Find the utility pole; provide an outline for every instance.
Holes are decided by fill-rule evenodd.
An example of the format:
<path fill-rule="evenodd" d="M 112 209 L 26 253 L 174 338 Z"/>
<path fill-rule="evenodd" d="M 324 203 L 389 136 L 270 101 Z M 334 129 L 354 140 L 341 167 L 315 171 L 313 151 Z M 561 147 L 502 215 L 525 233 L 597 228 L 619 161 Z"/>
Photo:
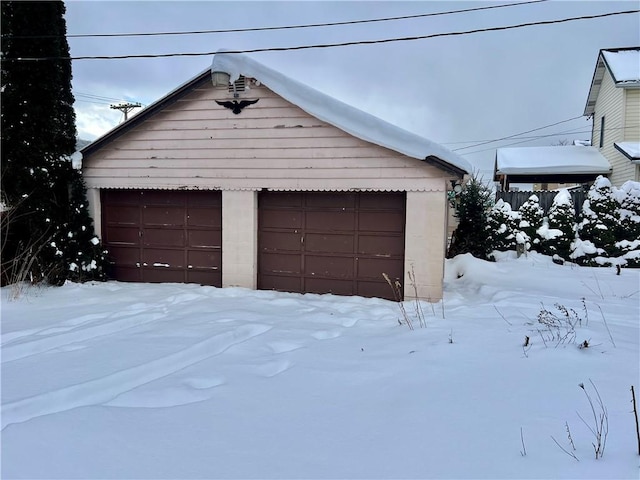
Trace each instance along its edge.
<path fill-rule="evenodd" d="M 122 111 L 124 114 L 124 121 L 127 121 L 128 117 L 128 113 L 134 109 L 134 108 L 138 108 L 142 105 L 138 102 L 135 103 L 124 103 L 116 105 L 110 105 L 110 108 Z"/>

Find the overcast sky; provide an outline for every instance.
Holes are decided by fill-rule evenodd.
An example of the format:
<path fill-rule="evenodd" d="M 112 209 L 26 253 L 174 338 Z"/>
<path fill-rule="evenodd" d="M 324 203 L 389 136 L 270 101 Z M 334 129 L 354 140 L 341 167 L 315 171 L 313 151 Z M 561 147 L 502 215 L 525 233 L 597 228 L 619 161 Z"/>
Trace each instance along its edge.
<path fill-rule="evenodd" d="M 253 58 L 323 92 L 454 150 L 530 130 L 582 115 L 600 48 L 640 46 L 640 15 L 634 14 L 464 35 L 366 45 L 251 54 Z M 66 1 L 67 34 L 173 32 L 314 24 L 423 14 L 512 3 L 504 2 L 413 1 L 359 2 L 282 2 L 152 1 L 124 2 Z M 372 40 L 461 31 L 638 9 L 639 0 L 627 1 L 552 1 L 472 12 L 363 24 L 237 33 L 107 38 L 68 38 L 72 57 L 82 56 L 214 52 L 221 48 L 238 50 Z M 121 100 L 149 105 L 211 65 L 212 55 L 195 57 L 73 61 L 73 81 L 79 136 L 92 141 L 121 122 L 123 114 L 109 107 Z M 591 122 L 583 117 L 523 136 L 556 135 L 525 142 L 519 146 L 551 145 L 561 140 L 590 139 Z M 517 138 L 459 150 L 480 172 L 492 168 L 496 147 L 523 141 Z"/>

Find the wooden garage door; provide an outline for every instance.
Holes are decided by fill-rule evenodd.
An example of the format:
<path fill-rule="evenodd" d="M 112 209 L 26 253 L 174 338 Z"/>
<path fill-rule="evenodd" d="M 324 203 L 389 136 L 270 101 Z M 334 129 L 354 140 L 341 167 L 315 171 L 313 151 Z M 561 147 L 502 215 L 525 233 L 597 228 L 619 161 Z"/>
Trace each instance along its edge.
<path fill-rule="evenodd" d="M 221 253 L 221 193 L 212 191 L 117 190 L 103 190 L 101 195 L 102 205 L 102 222 L 103 242 L 108 250 L 111 263 L 110 277 L 119 281 L 197 283 L 207 285 L 222 286 Z"/>
<path fill-rule="evenodd" d="M 369 297 L 393 298 L 393 292 L 383 277 L 384 272 L 392 279 L 403 281 L 404 261 L 405 193 L 264 192 L 263 192 L 259 194 L 258 288 L 292 292 L 317 293 L 331 293 L 341 295 L 357 295 Z"/>

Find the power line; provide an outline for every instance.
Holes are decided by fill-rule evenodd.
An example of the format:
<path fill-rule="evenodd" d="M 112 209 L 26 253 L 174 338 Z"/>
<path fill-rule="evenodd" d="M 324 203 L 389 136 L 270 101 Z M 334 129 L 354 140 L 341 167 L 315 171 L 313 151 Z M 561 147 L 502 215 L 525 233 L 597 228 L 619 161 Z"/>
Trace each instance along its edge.
<path fill-rule="evenodd" d="M 468 155 L 473 154 L 480 153 L 510 146 L 529 142 L 538 139 L 552 137 L 562 135 L 569 133 L 578 134 L 587 133 L 591 133 L 591 130 L 588 130 L 580 132 L 575 132 L 571 131 L 577 129 L 573 129 L 568 131 L 563 132 L 559 132 L 552 134 L 541 135 L 536 137 L 532 137 L 522 141 L 514 142 L 508 144 L 481 150 L 470 152 L 461 153 L 461 155 Z M 627 129 L 638 128 L 640 125 L 632 125 L 634 126 L 623 127 L 619 127 L 605 128 L 605 132 L 616 130 L 622 130 Z"/>
<path fill-rule="evenodd" d="M 470 148 L 473 148 L 487 144 L 509 139 L 522 135 L 554 126 L 572 121 L 584 117 L 582 116 L 577 116 L 572 118 L 564 120 L 551 124 L 540 127 L 530 130 L 511 135 L 504 137 L 498 139 L 485 141 L 464 147 L 458 148 L 453 150 L 454 152 Z"/>
<path fill-rule="evenodd" d="M 307 45 L 288 47 L 276 47 L 225 51 L 224 54 L 235 54 L 303 50 L 308 49 L 342 47 L 347 46 L 379 44 L 402 41 L 410 41 L 452 36 L 459 36 L 484 32 L 502 31 L 532 26 L 547 25 L 615 16 L 636 13 L 640 12 L 640 9 L 623 11 L 611 12 L 586 16 L 572 17 L 561 19 L 524 23 L 512 25 L 485 28 L 454 32 L 441 33 L 418 36 L 373 40 L 353 41 L 340 43 Z M 154 58 L 211 56 L 216 55 L 216 51 L 203 52 L 152 54 L 100 56 L 56 57 L 35 57 L 5 58 L 4 61 L 31 61 L 54 60 L 108 60 Z"/>
<path fill-rule="evenodd" d="M 68 38 L 94 38 L 127 37 L 154 36 L 167 36 L 226 33 L 234 33 L 296 29 L 350 25 L 383 22 L 439 16 L 471 12 L 546 2 L 550 0 L 531 0 L 531 1 L 471 8 L 439 12 L 382 18 L 347 21 L 324 23 L 281 26 L 242 28 L 215 30 L 207 30 L 164 32 L 132 33 L 81 34 L 71 34 L 65 36 Z M 52 35 L 20 36 L 2 35 L 5 37 L 16 39 L 47 38 L 57 38 L 58 36 Z"/>

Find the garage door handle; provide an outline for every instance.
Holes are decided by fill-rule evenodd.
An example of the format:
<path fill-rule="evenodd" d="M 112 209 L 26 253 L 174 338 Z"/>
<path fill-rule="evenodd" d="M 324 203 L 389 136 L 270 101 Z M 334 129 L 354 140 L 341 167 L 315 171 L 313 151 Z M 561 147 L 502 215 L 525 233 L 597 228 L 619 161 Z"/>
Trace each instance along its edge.
<path fill-rule="evenodd" d="M 304 244 L 304 236 L 301 236 L 300 238 L 300 242 L 303 246 Z"/>

